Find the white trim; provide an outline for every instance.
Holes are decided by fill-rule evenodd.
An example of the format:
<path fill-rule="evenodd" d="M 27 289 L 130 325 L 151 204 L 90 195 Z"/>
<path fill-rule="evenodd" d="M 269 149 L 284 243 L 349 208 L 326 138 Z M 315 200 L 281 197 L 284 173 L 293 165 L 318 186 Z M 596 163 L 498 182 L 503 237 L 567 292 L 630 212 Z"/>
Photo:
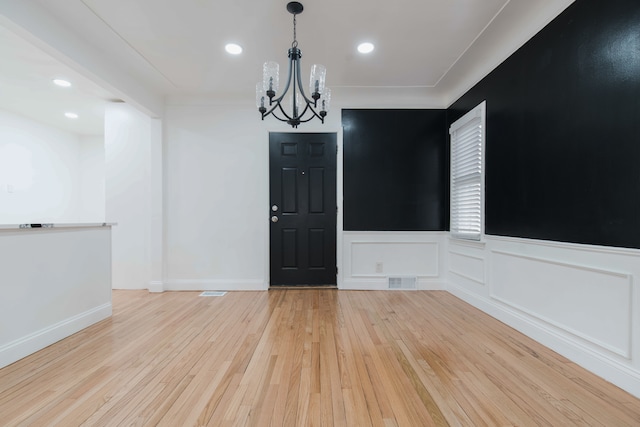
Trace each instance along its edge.
<path fill-rule="evenodd" d="M 355 236 L 360 235 L 381 237 L 385 239 L 396 239 L 406 237 L 416 239 L 414 240 L 402 240 L 402 242 L 423 242 L 423 240 L 417 240 L 429 236 L 447 236 L 449 233 L 445 231 L 355 231 L 349 230 L 344 232 L 344 236 Z M 376 240 L 376 242 L 383 242 L 385 243 L 391 240 Z"/>
<path fill-rule="evenodd" d="M 264 266 L 264 279 L 267 289 L 270 285 L 270 245 L 271 229 L 269 217 L 271 216 L 265 213 L 263 238 L 265 263 Z M 270 133 L 276 131 L 270 130 L 265 130 L 263 133 L 264 143 L 267 144 L 267 153 L 265 161 L 266 162 L 265 175 L 263 181 L 263 189 L 265 212 L 267 212 L 267 207 L 271 207 L 270 188 L 270 149 L 269 145 Z M 272 212 L 269 208 L 268 213 Z"/>
<path fill-rule="evenodd" d="M 453 245 L 464 246 L 469 247 L 477 249 L 484 249 L 486 245 L 485 235 L 483 235 L 481 240 L 477 240 L 461 239 L 455 238 L 448 233 L 449 237 L 448 242 Z"/>
<path fill-rule="evenodd" d="M 451 267 L 451 263 L 449 260 L 450 269 L 449 267 L 449 272 L 464 278 L 471 281 L 475 282 L 485 287 L 486 282 L 486 278 L 484 277 L 481 279 L 475 278 L 465 273 L 455 270 Z M 449 256 L 454 255 L 476 260 L 480 261 L 484 263 L 485 259 L 479 256 L 475 256 L 455 251 L 449 250 Z"/>
<path fill-rule="evenodd" d="M 336 230 L 336 269 L 337 267 L 336 284 L 339 290 L 343 288 L 344 271 L 343 254 L 344 234 L 345 236 L 343 218 L 344 207 L 343 200 L 343 155 L 344 151 L 343 138 L 343 127 L 340 125 L 339 130 L 336 134 L 337 138 L 337 149 L 338 151 L 336 161 L 336 183 L 337 187 L 336 191 L 337 205 Z M 342 109 L 340 109 L 340 117 L 342 114 Z"/>
<path fill-rule="evenodd" d="M 161 281 L 151 281 L 148 288 L 149 292 L 154 293 L 160 293 L 164 292 L 164 283 Z"/>
<path fill-rule="evenodd" d="M 569 249 L 590 252 L 614 254 L 636 256 L 640 256 L 640 249 L 605 246 L 601 246 L 577 243 L 535 239 L 531 238 L 527 238 L 493 235 L 486 235 L 486 238 L 497 241 L 502 241 L 512 243 L 525 243 L 529 245 L 545 246 L 554 248 Z"/>
<path fill-rule="evenodd" d="M 247 280 L 237 279 L 224 280 L 214 279 L 209 280 L 205 279 L 176 279 L 165 281 L 164 288 L 165 291 L 209 291 L 253 291 L 268 290 L 269 284 L 262 280 L 248 279 Z"/>
<path fill-rule="evenodd" d="M 112 304 L 109 302 L 93 308 L 77 315 L 70 317 L 50 326 L 8 343 L 0 347 L 0 368 L 15 362 L 48 346 L 111 316 L 112 314 Z"/>
<path fill-rule="evenodd" d="M 631 279 L 630 273 L 591 267 L 587 265 L 577 263 L 561 262 L 550 258 L 526 255 L 512 251 L 496 250 L 489 251 L 492 253 L 520 258 L 528 260 L 544 262 L 545 263 L 574 268 L 597 273 L 617 276 L 623 278 Z"/>
<path fill-rule="evenodd" d="M 446 290 L 455 296 L 510 326 L 541 344 L 561 354 L 584 368 L 609 381 L 640 398 L 640 372 L 626 365 L 617 359 L 595 350 L 581 341 L 560 333 L 554 328 L 532 319 L 516 310 L 487 299 L 450 282 Z"/>
<path fill-rule="evenodd" d="M 388 284 L 388 276 L 382 277 L 375 277 L 352 279 L 345 279 L 340 290 L 377 290 L 390 291 Z M 424 278 L 418 277 L 417 286 L 417 290 L 423 291 L 430 290 L 447 290 L 448 284 L 441 281 L 420 280 Z"/>

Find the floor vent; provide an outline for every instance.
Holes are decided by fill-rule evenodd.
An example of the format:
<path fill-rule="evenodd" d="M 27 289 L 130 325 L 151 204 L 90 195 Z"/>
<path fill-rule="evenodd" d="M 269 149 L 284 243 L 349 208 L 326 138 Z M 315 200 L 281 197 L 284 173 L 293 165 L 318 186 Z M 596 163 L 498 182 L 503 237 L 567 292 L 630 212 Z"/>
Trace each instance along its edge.
<path fill-rule="evenodd" d="M 227 293 L 226 292 L 220 291 L 205 291 L 200 294 L 200 296 L 205 297 L 216 297 L 223 296 Z"/>
<path fill-rule="evenodd" d="M 395 290 L 417 290 L 417 277 L 388 277 L 388 288 Z"/>

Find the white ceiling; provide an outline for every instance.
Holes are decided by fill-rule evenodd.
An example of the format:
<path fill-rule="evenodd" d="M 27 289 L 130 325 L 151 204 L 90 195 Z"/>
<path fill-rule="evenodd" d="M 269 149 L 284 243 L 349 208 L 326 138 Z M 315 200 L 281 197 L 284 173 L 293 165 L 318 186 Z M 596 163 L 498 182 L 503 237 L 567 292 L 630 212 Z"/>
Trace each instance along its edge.
<path fill-rule="evenodd" d="M 4 109 L 70 132 L 82 135 L 99 135 L 103 133 L 104 113 L 104 103 L 114 97 L 97 85 L 7 29 L 0 25 L 0 99 L 0 109 Z M 58 87 L 51 82 L 55 78 L 62 78 L 71 82 L 72 86 L 68 88 Z M 78 114 L 78 119 L 70 120 L 63 115 L 67 112 L 74 112 Z"/>
<path fill-rule="evenodd" d="M 261 64 L 267 60 L 277 60 L 281 65 L 281 75 L 286 72 L 286 55 L 292 41 L 292 15 L 286 11 L 287 0 L 22 0 L 36 4 L 63 25 L 74 37 L 91 46 L 95 53 L 116 66 L 118 70 L 160 96 L 252 97 L 256 82 L 261 78 Z M 499 41 L 506 44 L 519 26 L 528 31 L 540 29 L 550 18 L 538 11 L 553 9 L 554 17 L 573 0 L 308 0 L 303 2 L 305 11 L 297 17 L 297 37 L 302 54 L 302 72 L 306 77 L 313 62 L 327 66 L 327 84 L 335 93 L 354 88 L 389 88 L 425 90 L 436 88 L 453 68 L 463 60 L 493 27 L 505 34 Z M 76 101 L 82 120 L 84 108 L 97 112 L 113 95 L 95 85 L 7 30 L 0 30 L 0 92 L 0 107 L 28 115 L 59 115 L 58 109 L 71 108 Z M 78 83 L 70 90 L 50 87 L 50 78 L 67 75 Z M 231 56 L 223 50 L 227 42 L 239 43 L 245 50 L 240 56 Z M 357 53 L 356 46 L 363 41 L 374 42 L 376 50 L 366 56 Z M 78 119 L 75 125 L 80 133 L 94 134 L 102 129 L 93 121 L 83 128 Z M 0 13 L 9 8 L 0 1 Z M 528 20 L 546 21 L 529 25 Z M 512 41 L 522 44 L 532 33 L 521 40 Z"/>

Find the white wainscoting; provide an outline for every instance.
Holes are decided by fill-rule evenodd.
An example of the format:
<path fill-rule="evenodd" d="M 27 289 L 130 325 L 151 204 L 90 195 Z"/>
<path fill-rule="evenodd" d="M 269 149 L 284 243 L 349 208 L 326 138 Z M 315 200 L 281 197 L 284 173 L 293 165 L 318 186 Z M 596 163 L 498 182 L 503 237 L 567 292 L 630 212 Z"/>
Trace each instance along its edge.
<path fill-rule="evenodd" d="M 450 283 L 454 283 L 459 287 L 474 294 L 485 295 L 489 294 L 486 285 L 486 267 L 484 250 L 485 246 L 485 242 L 478 242 L 455 239 L 449 239 L 447 247 L 447 252 L 448 272 L 447 276 Z"/>
<path fill-rule="evenodd" d="M 339 285 L 341 289 L 377 290 L 388 289 L 388 276 L 412 277 L 416 276 L 418 289 L 444 289 L 445 282 L 442 276 L 444 269 L 443 256 L 444 252 L 442 243 L 446 237 L 445 233 L 439 232 L 348 232 L 343 233 L 342 268 L 343 270 L 339 276 Z"/>
<path fill-rule="evenodd" d="M 592 268 L 586 266 L 498 251 L 492 251 L 490 256 L 492 274 L 491 297 L 558 328 L 626 358 L 630 358 L 631 309 L 630 304 L 632 287 L 630 274 Z"/>
<path fill-rule="evenodd" d="M 640 251 L 636 250 L 492 236 L 485 236 L 483 243 L 470 243 L 449 239 L 447 250 L 449 291 L 461 298 L 640 398 L 640 328 L 633 325 L 640 325 L 640 297 L 634 288 L 640 273 Z"/>

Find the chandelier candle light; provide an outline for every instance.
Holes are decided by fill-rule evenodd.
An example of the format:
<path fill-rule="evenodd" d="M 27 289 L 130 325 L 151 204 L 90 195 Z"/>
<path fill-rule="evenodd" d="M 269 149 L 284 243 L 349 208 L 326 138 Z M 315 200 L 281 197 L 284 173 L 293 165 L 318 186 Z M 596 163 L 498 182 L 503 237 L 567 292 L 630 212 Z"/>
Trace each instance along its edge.
<path fill-rule="evenodd" d="M 262 116 L 262 121 L 267 116 L 272 115 L 278 120 L 286 122 L 294 128 L 300 124 L 311 120 L 315 117 L 320 119 L 322 123 L 329 110 L 331 93 L 330 89 L 325 87 L 326 69 L 323 65 L 314 64 L 311 69 L 309 92 L 312 98 L 307 97 L 303 88 L 300 70 L 300 62 L 301 54 L 296 37 L 296 16 L 303 11 L 303 5 L 298 2 L 288 2 L 287 9 L 293 16 L 293 41 L 291 47 L 288 51 L 289 67 L 286 85 L 280 96 L 276 97 L 279 87 L 279 64 L 272 61 L 266 62 L 263 66 L 263 80 L 256 85 L 256 105 Z M 290 99 L 291 114 L 287 113 L 281 104 L 290 87 L 292 91 Z M 302 109 L 302 100 L 305 104 Z"/>

